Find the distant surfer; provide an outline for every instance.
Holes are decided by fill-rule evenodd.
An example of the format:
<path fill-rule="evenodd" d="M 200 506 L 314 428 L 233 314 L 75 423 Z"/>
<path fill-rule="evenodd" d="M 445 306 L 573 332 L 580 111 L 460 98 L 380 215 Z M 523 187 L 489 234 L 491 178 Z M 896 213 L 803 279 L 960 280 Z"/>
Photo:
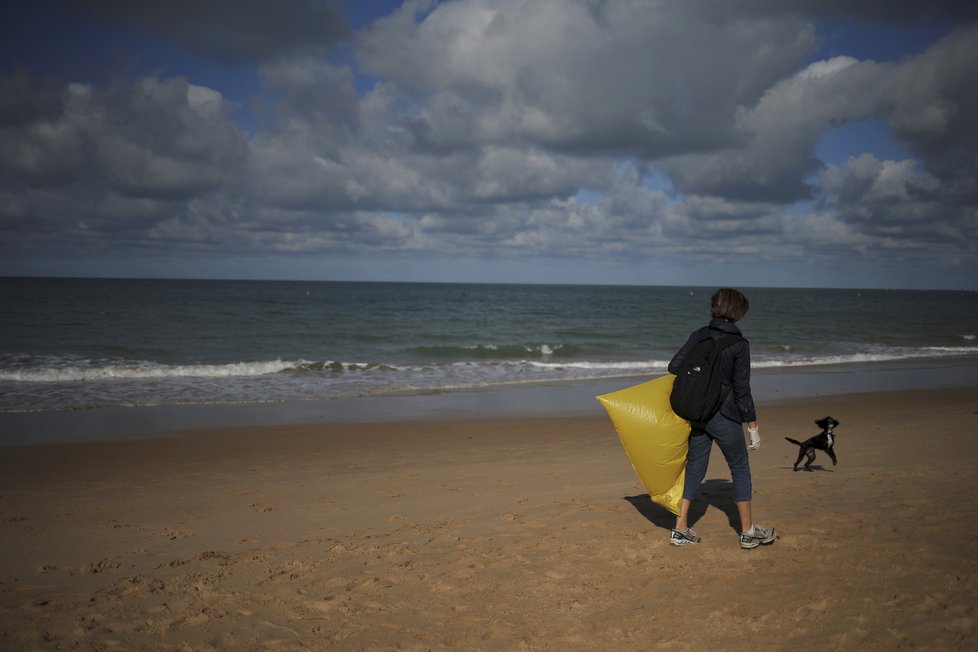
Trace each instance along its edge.
<path fill-rule="evenodd" d="M 720 408 L 702 428 L 694 427 L 690 433 L 683 496 L 675 526 L 670 535 L 670 543 L 680 546 L 697 543 L 701 540 L 688 525 L 688 513 L 691 502 L 706 474 L 713 442 L 717 443 L 729 467 L 733 485 L 733 497 L 740 519 L 740 546 L 746 550 L 774 542 L 776 535 L 775 529 L 761 526 L 753 522 L 751 509 L 752 485 L 747 449 L 742 426 L 746 424 L 751 443 L 749 449 L 756 450 L 761 444 L 750 384 L 750 353 L 748 340 L 742 338 L 721 351 L 719 362 L 723 375 Z M 711 320 L 709 324 L 709 335 L 716 339 L 728 333 L 741 336 L 741 331 L 736 325 L 748 312 L 749 302 L 743 294 L 732 288 L 721 288 L 711 296 Z M 668 367 L 670 373 L 676 373 L 683 361 L 700 339 L 699 328 L 675 355 Z"/>

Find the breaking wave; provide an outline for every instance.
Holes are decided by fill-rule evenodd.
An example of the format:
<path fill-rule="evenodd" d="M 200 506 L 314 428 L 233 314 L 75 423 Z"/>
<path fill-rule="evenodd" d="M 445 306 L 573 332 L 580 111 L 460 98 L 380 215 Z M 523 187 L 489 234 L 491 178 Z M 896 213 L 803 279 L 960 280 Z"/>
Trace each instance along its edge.
<path fill-rule="evenodd" d="M 468 356 L 429 354 L 422 362 L 380 362 L 280 359 L 201 364 L 174 364 L 120 359 L 43 356 L 0 356 L 0 412 L 82 409 L 94 407 L 258 402 L 271 401 L 320 400 L 396 394 L 407 391 L 441 391 L 543 382 L 559 382 L 659 375 L 666 372 L 668 357 L 640 360 L 592 359 L 560 355 L 561 347 L 529 344 L 519 356 L 515 347 L 490 355 L 491 347 L 483 347 L 476 355 L 467 347 Z M 978 346 L 930 346 L 917 348 L 895 347 L 849 353 L 807 354 L 784 348 L 752 352 L 755 369 L 871 364 L 896 361 L 978 356 Z"/>

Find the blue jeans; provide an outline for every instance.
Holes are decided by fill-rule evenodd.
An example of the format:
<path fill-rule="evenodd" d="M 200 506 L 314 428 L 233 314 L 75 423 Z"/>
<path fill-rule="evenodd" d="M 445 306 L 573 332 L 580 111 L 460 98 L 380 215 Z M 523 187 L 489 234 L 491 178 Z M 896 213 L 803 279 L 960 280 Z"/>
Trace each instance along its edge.
<path fill-rule="evenodd" d="M 735 422 L 717 413 L 707 424 L 705 429 L 693 429 L 690 435 L 683 498 L 692 501 L 698 488 L 706 474 L 713 442 L 716 442 L 724 456 L 731 473 L 733 488 L 733 498 L 734 502 L 750 501 L 752 497 L 752 484 L 747 449 L 741 424 Z"/>

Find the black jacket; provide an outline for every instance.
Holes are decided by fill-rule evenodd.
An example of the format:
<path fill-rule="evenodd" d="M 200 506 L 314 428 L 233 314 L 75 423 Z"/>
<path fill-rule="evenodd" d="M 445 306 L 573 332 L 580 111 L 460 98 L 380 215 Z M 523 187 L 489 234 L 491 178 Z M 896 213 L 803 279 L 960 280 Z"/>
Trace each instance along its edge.
<path fill-rule="evenodd" d="M 750 355 L 749 342 L 744 339 L 722 350 L 720 360 L 724 377 L 721 392 L 722 397 L 720 411 L 722 415 L 738 423 L 744 423 L 756 420 L 756 414 L 750 386 Z M 673 358 L 668 367 L 669 372 L 675 374 L 682 362 L 699 339 L 699 330 L 692 333 L 687 341 Z M 725 333 L 742 334 L 739 328 L 733 324 L 721 319 L 713 319 L 709 322 L 711 337 L 718 338 Z"/>

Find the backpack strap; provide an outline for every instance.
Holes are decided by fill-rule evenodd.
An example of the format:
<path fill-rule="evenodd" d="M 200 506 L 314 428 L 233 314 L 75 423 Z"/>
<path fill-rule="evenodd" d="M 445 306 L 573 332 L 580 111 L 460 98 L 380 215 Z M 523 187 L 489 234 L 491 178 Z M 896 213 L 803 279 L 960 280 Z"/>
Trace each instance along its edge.
<path fill-rule="evenodd" d="M 742 340 L 747 341 L 742 335 L 731 333 L 723 332 L 716 340 L 721 350 L 726 348 Z M 701 334 L 700 339 L 701 340 L 707 337 L 712 337 L 710 334 L 711 326 L 706 326 L 699 330 Z M 716 331 L 720 329 L 712 329 Z"/>
<path fill-rule="evenodd" d="M 736 334 L 730 333 L 726 333 L 717 340 L 718 344 L 722 350 L 740 341 L 746 341 L 746 338 Z"/>

